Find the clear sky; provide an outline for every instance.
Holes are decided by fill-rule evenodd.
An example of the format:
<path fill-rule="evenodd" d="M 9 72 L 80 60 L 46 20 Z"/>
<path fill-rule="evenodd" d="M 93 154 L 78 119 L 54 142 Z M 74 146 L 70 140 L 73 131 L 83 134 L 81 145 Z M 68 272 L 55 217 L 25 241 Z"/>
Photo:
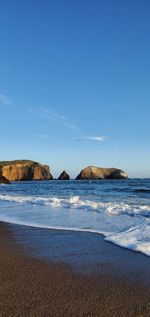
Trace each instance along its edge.
<path fill-rule="evenodd" d="M 130 177 L 150 177 L 150 0 L 144 0 L 52 0 L 1 0 L 0 5 L 0 111 L 1 115 L 0 132 L 0 160 L 25 159 L 32 159 L 50 165 L 52 174 L 57 177 L 64 168 L 73 178 L 84 166 L 91 165 L 121 168 L 128 172 Z"/>

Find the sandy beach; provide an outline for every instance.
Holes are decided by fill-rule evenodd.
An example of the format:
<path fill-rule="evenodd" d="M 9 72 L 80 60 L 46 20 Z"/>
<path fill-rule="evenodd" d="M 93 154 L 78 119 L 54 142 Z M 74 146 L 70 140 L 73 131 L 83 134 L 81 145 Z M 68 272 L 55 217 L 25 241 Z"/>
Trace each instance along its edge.
<path fill-rule="evenodd" d="M 40 316 L 109 316 L 150 316 L 150 277 L 149 258 L 139 253 L 132 252 L 118 247 L 104 241 L 103 237 L 95 234 L 41 229 L 5 224 L 0 222 L 0 316 Z"/>

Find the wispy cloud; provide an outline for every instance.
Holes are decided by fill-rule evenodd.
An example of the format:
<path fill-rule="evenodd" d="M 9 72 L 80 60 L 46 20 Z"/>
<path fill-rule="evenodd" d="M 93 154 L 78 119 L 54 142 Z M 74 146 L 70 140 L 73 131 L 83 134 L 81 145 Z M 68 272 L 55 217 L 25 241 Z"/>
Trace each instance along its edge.
<path fill-rule="evenodd" d="M 51 110 L 44 108 L 43 109 L 37 110 L 35 112 L 42 117 L 46 118 L 57 123 L 74 130 L 78 130 L 79 129 L 78 126 L 73 123 L 72 122 L 69 118 L 63 115 L 58 114 Z"/>
<path fill-rule="evenodd" d="M 100 142 L 105 140 L 105 137 L 103 136 L 87 136 L 89 137 L 85 137 L 84 139 L 93 141 L 97 141 Z"/>
<path fill-rule="evenodd" d="M 6 105 L 11 104 L 11 102 L 9 98 L 5 95 L 1 93 L 0 94 L 0 104 L 2 104 Z"/>
<path fill-rule="evenodd" d="M 78 130 L 77 124 L 76 126 L 74 123 L 72 123 L 70 119 L 64 116 L 58 115 L 59 114 L 55 115 L 55 118 L 53 118 L 54 120 L 63 125 L 69 128 L 74 130 Z"/>
<path fill-rule="evenodd" d="M 102 136 L 86 136 L 88 137 L 83 137 L 79 139 L 76 139 L 76 142 L 79 142 L 83 140 L 87 140 L 100 142 L 105 141 L 106 137 Z"/>
<path fill-rule="evenodd" d="M 98 135 L 94 136 L 88 136 L 90 135 L 80 137 L 81 133 L 83 133 L 81 129 L 75 124 L 66 116 L 62 114 L 59 114 L 55 112 L 51 109 L 45 108 L 43 107 L 39 109 L 35 108 L 33 108 L 34 113 L 35 113 L 42 118 L 46 120 L 55 122 L 68 128 L 74 130 L 76 130 L 78 133 L 79 138 L 73 141 L 78 142 L 79 142 L 87 140 L 91 141 L 102 142 L 106 140 L 106 138 L 107 137 Z M 44 139 L 49 138 L 49 136 L 45 135 L 41 135 L 40 137 Z M 66 143 L 65 145 L 71 147 L 75 146 L 74 145 Z M 85 135 L 85 132 L 84 133 Z"/>

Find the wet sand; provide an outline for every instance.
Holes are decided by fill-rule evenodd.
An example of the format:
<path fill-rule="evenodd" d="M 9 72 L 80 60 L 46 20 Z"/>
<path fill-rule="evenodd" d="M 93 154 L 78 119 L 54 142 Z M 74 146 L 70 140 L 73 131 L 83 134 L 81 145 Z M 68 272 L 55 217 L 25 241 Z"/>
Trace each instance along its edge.
<path fill-rule="evenodd" d="M 68 317 L 77 316 L 101 316 L 106 317 L 117 316 L 121 317 L 133 316 L 146 317 L 150 316 L 150 258 L 141 254 L 122 249 L 110 243 L 105 242 L 102 236 L 95 234 L 31 228 L 0 223 L 0 316 L 35 317 L 64 316 Z"/>

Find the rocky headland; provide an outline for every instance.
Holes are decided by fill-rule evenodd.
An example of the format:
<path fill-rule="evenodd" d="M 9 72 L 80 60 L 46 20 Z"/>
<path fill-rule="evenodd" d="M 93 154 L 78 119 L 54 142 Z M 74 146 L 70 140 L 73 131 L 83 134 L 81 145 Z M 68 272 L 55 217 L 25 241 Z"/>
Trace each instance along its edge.
<path fill-rule="evenodd" d="M 115 168 L 106 168 L 91 166 L 87 166 L 89 167 L 84 168 L 79 174 L 76 178 L 78 180 L 86 180 L 103 179 L 124 179 L 128 178 L 128 175 L 122 170 Z"/>
<path fill-rule="evenodd" d="M 51 175 L 49 167 L 47 165 L 43 165 L 37 162 L 36 162 L 29 160 L 17 160 L 13 161 L 0 161 L 0 165 L 1 177 L 5 177 L 8 181 L 22 181 L 41 180 L 49 180 L 53 179 L 52 175 Z"/>
<path fill-rule="evenodd" d="M 63 171 L 58 178 L 58 180 L 69 180 L 70 178 L 70 176 L 65 172 L 67 171 Z"/>
<path fill-rule="evenodd" d="M 4 177 L 5 176 L 0 175 L 0 184 L 10 184 L 9 180 Z"/>

